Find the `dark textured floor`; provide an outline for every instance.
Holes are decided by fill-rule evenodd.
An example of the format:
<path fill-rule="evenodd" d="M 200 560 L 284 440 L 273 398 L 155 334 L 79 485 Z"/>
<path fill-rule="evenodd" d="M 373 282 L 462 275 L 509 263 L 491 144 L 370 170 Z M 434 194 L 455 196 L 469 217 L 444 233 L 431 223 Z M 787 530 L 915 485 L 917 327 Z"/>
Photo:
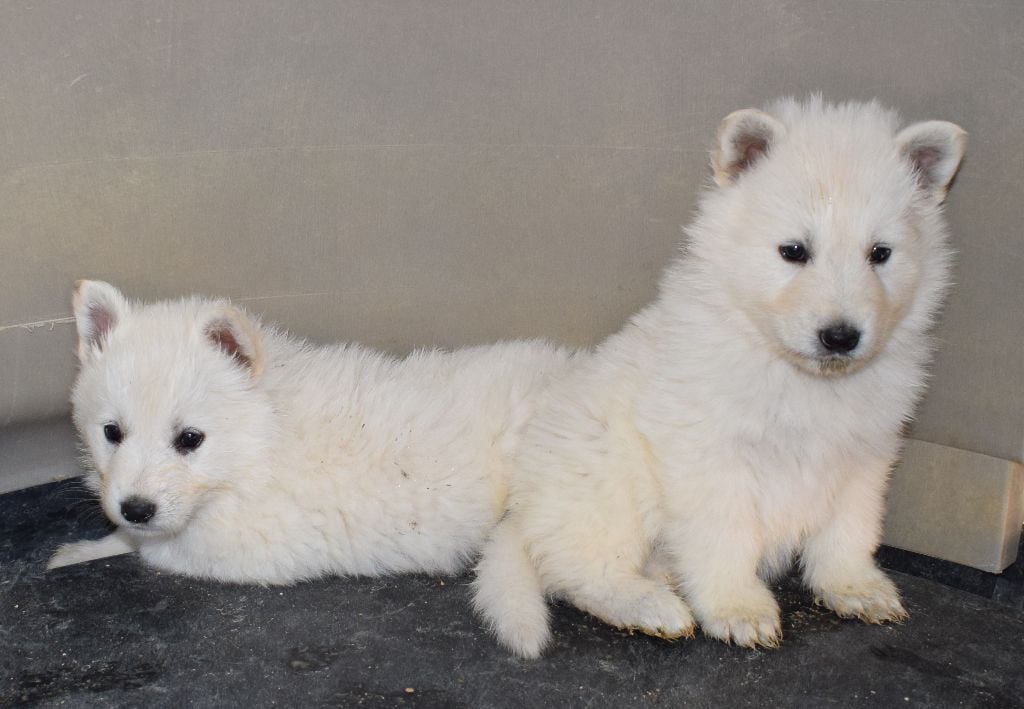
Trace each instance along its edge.
<path fill-rule="evenodd" d="M 383 579 L 327 579 L 286 588 L 223 585 L 164 575 L 144 567 L 131 555 L 44 573 L 44 561 L 58 543 L 102 535 L 106 529 L 95 507 L 78 503 L 64 485 L 47 485 L 0 497 L 0 706 L 118 706 L 569 707 L 745 707 L 1024 707 L 1024 616 L 1011 578 L 1009 604 L 900 572 L 895 574 L 912 617 L 904 625 L 881 627 L 842 620 L 810 603 L 810 598 L 790 581 L 778 589 L 784 612 L 784 642 L 778 651 L 748 651 L 701 638 L 673 643 L 617 632 L 566 606 L 554 610 L 555 643 L 541 661 L 516 660 L 495 645 L 468 609 L 468 578 L 411 576 Z M 920 563 L 908 556 L 890 552 L 893 565 Z"/>

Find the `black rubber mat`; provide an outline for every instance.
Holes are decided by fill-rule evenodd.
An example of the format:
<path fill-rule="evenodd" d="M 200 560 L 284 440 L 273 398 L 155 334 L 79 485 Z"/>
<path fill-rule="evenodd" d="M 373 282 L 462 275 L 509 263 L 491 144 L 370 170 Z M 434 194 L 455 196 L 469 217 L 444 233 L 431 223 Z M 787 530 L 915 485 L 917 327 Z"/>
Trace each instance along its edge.
<path fill-rule="evenodd" d="M 792 580 L 779 585 L 784 615 L 784 640 L 778 651 L 749 651 L 702 638 L 672 643 L 616 631 L 565 605 L 553 609 L 555 641 L 542 660 L 522 662 L 498 647 L 469 610 L 468 577 L 405 576 L 382 579 L 331 578 L 285 588 L 225 585 L 166 575 L 142 566 L 135 556 L 118 557 L 44 573 L 45 560 L 58 543 L 102 535 L 107 530 L 96 505 L 75 500 L 76 494 L 58 483 L 0 496 L 0 706 L 153 706 L 526 707 L 1024 707 L 1024 613 L 1013 607 L 929 580 L 895 573 L 912 618 L 901 626 L 870 626 L 840 619 L 813 604 Z"/>

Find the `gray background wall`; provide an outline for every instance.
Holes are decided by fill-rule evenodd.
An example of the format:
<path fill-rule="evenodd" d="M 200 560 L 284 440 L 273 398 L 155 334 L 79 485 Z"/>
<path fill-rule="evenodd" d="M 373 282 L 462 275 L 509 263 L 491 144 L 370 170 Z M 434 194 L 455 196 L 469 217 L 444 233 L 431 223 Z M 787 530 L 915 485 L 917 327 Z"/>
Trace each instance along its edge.
<path fill-rule="evenodd" d="M 706 149 L 722 116 L 783 94 L 822 90 L 829 98 L 879 98 L 911 119 L 941 118 L 958 122 L 971 133 L 969 157 L 951 197 L 949 213 L 960 252 L 956 287 L 945 314 L 934 382 L 913 434 L 920 439 L 1020 461 L 1024 444 L 1024 239 L 1021 235 L 1021 120 L 1024 99 L 1024 5 L 1016 1 L 836 0 L 792 2 L 377 2 L 161 2 L 154 0 L 0 3 L 0 427 L 63 414 L 75 364 L 68 298 L 73 279 L 108 278 L 136 297 L 155 298 L 197 292 L 229 296 L 298 333 L 318 339 L 356 339 L 400 352 L 417 345 L 454 345 L 537 335 L 580 344 L 597 341 L 649 299 L 706 177 Z"/>

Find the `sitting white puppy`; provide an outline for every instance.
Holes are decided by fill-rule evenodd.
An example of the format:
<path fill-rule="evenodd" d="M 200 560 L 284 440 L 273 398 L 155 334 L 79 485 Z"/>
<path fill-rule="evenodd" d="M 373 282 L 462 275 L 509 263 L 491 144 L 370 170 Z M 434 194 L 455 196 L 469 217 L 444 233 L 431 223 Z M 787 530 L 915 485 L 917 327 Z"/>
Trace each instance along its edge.
<path fill-rule="evenodd" d="M 476 585 L 476 605 L 506 645 L 523 656 L 537 656 L 549 638 L 545 593 L 561 597 L 613 625 L 673 638 L 693 633 L 694 615 L 707 635 L 745 646 L 778 644 L 781 632 L 779 606 L 763 579 L 783 570 L 798 553 L 805 581 L 822 603 L 840 614 L 878 623 L 906 615 L 896 589 L 871 558 L 879 542 L 887 477 L 900 448 L 900 434 L 924 385 L 931 346 L 927 332 L 947 284 L 950 255 L 940 205 L 962 158 L 966 134 L 953 124 L 931 120 L 898 131 L 897 117 L 874 103 L 828 105 L 817 99 L 802 103 L 782 101 L 765 112 L 749 109 L 731 114 L 722 122 L 712 160 L 717 187 L 704 194 L 683 255 L 666 271 L 658 299 L 545 393 L 543 405 L 523 433 L 510 493 L 510 510 L 485 548 Z"/>
<path fill-rule="evenodd" d="M 565 368 L 569 353 L 537 342 L 513 343 L 450 352 L 421 351 L 398 361 L 355 345 L 315 347 L 263 326 L 225 301 L 193 299 L 144 305 L 130 303 L 109 283 L 79 281 L 72 299 L 79 337 L 80 370 L 72 395 L 74 422 L 88 450 L 90 467 L 85 483 L 99 495 L 104 512 L 119 529 L 105 539 L 64 545 L 51 561 L 50 568 L 137 549 L 147 563 L 164 570 L 220 580 L 277 584 L 333 573 L 368 575 L 407 571 L 454 572 L 475 554 L 504 508 L 510 454 L 534 402 L 550 375 Z"/>

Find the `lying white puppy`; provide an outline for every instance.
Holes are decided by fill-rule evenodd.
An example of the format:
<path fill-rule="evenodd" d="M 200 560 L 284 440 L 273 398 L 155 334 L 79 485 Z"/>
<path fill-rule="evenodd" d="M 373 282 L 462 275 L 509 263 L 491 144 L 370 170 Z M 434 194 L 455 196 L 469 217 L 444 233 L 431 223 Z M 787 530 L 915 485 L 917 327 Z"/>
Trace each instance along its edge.
<path fill-rule="evenodd" d="M 148 564 L 172 572 L 231 581 L 277 584 L 328 574 L 378 574 L 410 571 L 455 572 L 477 551 L 504 508 L 510 454 L 535 401 L 550 375 L 566 368 L 569 353 L 537 342 L 513 343 L 450 352 L 423 351 L 398 361 L 355 345 L 315 347 L 263 326 L 225 301 L 190 299 L 146 305 L 130 303 L 109 283 L 79 281 L 73 300 L 79 338 L 80 371 L 72 395 L 74 422 L 88 450 L 90 469 L 85 483 L 99 494 L 104 511 L 119 529 L 104 539 L 66 545 L 51 559 L 50 568 L 137 549 Z"/>

